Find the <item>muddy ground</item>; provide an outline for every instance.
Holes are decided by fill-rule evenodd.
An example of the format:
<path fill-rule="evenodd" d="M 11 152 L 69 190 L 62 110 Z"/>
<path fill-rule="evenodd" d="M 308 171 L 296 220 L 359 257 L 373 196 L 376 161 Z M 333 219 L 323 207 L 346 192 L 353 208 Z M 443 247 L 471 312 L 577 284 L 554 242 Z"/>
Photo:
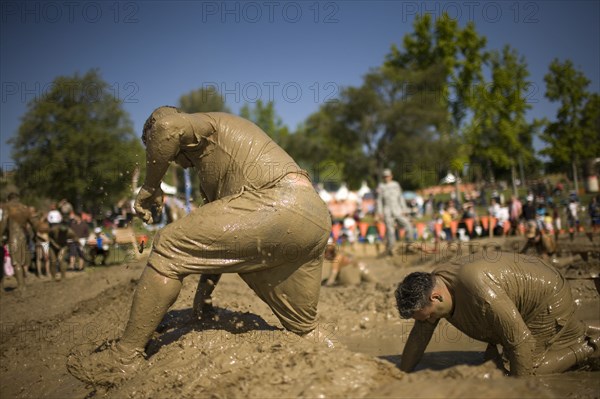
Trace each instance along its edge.
<path fill-rule="evenodd" d="M 29 275 L 27 289 L 22 294 L 12 289 L 14 281 L 8 280 L 0 297 L 0 398 L 74 398 L 97 397 L 122 398 L 193 398 L 204 397 L 227 398 L 331 397 L 492 398 L 600 398 L 600 372 L 587 368 L 552 376 L 524 378 L 506 377 L 489 363 L 482 363 L 484 344 L 466 337 L 445 322 L 440 325 L 417 371 L 407 375 L 398 369 L 401 353 L 412 323 L 398 318 L 393 295 L 396 284 L 409 272 L 420 270 L 429 271 L 438 263 L 456 255 L 458 247 L 441 248 L 438 254 L 402 250 L 394 257 L 378 257 L 375 248 L 358 245 L 356 255 L 363 258 L 379 281 L 355 287 L 323 287 L 319 304 L 320 328 L 336 345 L 332 349 L 323 343 L 300 338 L 282 330 L 278 320 L 237 275 L 225 275 L 213 295 L 219 318 L 213 322 L 191 321 L 191 305 L 197 277 L 189 276 L 176 303 L 164 319 L 147 349 L 149 360 L 135 376 L 118 387 L 105 389 L 88 386 L 71 376 L 64 365 L 70 352 L 90 350 L 106 340 L 118 337 L 125 326 L 136 282 L 145 264 L 143 258 L 103 267 L 89 267 L 83 272 L 69 272 L 65 281 L 56 282 Z M 582 235 L 572 242 L 563 237 L 559 242 L 560 256 L 558 266 L 569 278 L 581 317 L 597 324 L 600 317 L 600 300 L 592 277 L 599 269 L 600 236 L 592 242 Z M 486 250 L 492 258 L 497 247 L 513 251 L 520 239 L 495 240 Z M 479 241 L 475 250 L 483 250 L 483 241 Z"/>

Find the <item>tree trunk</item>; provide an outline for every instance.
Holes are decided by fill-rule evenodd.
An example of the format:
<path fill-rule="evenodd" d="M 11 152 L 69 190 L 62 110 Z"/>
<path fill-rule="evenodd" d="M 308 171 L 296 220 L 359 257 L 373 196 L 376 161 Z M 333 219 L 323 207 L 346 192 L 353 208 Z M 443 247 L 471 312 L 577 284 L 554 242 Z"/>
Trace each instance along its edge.
<path fill-rule="evenodd" d="M 573 160 L 572 163 L 572 167 L 574 184 L 574 188 L 576 195 L 579 195 L 578 178 L 577 169 L 577 165 L 575 160 Z"/>
<path fill-rule="evenodd" d="M 520 154 L 519 156 L 519 165 L 520 173 L 521 185 L 522 187 L 526 187 L 525 176 L 523 162 L 522 156 Z"/>
<path fill-rule="evenodd" d="M 459 172 L 457 169 L 455 172 L 455 185 L 456 203 L 456 207 L 458 207 L 462 205 L 462 198 L 460 189 L 459 176 Z"/>
<path fill-rule="evenodd" d="M 511 169 L 512 187 L 513 195 L 516 196 L 518 196 L 518 191 L 516 182 L 517 178 L 517 173 L 515 165 L 511 165 Z"/>

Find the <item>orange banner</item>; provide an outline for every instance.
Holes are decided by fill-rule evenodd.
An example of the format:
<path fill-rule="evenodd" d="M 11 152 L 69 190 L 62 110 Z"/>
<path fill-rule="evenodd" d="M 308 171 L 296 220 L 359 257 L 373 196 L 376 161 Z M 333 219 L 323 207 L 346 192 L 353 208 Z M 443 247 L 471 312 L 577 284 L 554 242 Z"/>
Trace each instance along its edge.
<path fill-rule="evenodd" d="M 481 219 L 482 226 L 484 230 L 488 230 L 489 217 L 487 216 L 483 216 L 479 219 Z"/>
<path fill-rule="evenodd" d="M 456 235 L 458 227 L 458 221 L 455 220 L 451 221 L 451 227 L 450 225 L 451 231 L 453 238 L 456 238 Z"/>
<path fill-rule="evenodd" d="M 377 229 L 381 239 L 385 238 L 386 230 L 386 228 L 385 223 L 381 222 L 378 222 L 377 225 Z"/>
<path fill-rule="evenodd" d="M 417 238 L 422 238 L 423 236 L 424 231 L 425 227 L 425 223 L 418 223 L 416 224 L 417 232 Z"/>
<path fill-rule="evenodd" d="M 470 235 L 471 233 L 472 235 L 474 221 L 473 218 L 468 218 L 464 219 L 465 224 Z"/>
<path fill-rule="evenodd" d="M 435 228 L 436 236 L 439 238 L 441 234 L 442 228 L 442 223 L 435 223 Z"/>
<path fill-rule="evenodd" d="M 341 232 L 342 226 L 341 224 L 337 223 L 336 223 L 332 225 L 332 230 L 333 238 L 336 242 L 337 241 Z"/>
<path fill-rule="evenodd" d="M 365 222 L 359 222 L 358 224 L 359 230 L 361 237 L 365 238 L 368 230 L 369 224 Z"/>

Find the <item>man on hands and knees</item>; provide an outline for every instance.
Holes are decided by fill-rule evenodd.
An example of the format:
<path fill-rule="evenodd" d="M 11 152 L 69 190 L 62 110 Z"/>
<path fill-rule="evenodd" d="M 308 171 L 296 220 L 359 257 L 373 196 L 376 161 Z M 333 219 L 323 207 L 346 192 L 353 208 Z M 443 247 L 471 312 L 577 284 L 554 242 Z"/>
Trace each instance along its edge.
<path fill-rule="evenodd" d="M 322 272 L 323 254 L 332 226 L 327 208 L 314 189 L 306 172 L 300 169 L 291 157 L 254 123 L 227 113 L 205 113 L 187 114 L 173 107 L 160 107 L 153 112 L 145 123 L 142 139 L 146 147 L 146 179 L 135 202 L 136 213 L 147 223 L 152 222 L 151 207 L 161 208 L 163 203 L 160 183 L 170 163 L 174 161 L 185 168 L 194 167 L 197 171 L 205 204 L 188 215 L 166 226 L 156 234 L 147 266 L 143 272 L 134 295 L 129 321 L 120 340 L 105 350 L 91 354 L 89 364 L 96 370 L 101 367 L 100 378 L 86 370 L 86 366 L 72 357 L 68 367 L 71 373 L 82 380 L 99 384 L 111 384 L 128 377 L 136 368 L 151 336 L 180 292 L 183 278 L 190 274 L 202 274 L 193 307 L 197 315 L 211 311 L 210 295 L 222 273 L 237 273 L 272 310 L 286 329 L 303 336 L 312 332 L 317 327 L 317 308 Z"/>
<path fill-rule="evenodd" d="M 559 373 L 584 362 L 588 357 L 598 357 L 599 336 L 594 328 L 586 326 L 574 316 L 575 304 L 572 298 L 569 284 L 555 268 L 538 258 L 531 257 L 515 259 L 513 254 L 503 253 L 499 260 L 492 262 L 479 256 L 467 258 L 439 267 L 431 273 L 417 272 L 411 273 L 398 285 L 395 295 L 401 317 L 416 319 L 403 351 L 400 368 L 407 372 L 412 371 L 419 362 L 441 318 L 445 318 L 448 322 L 471 338 L 489 343 L 485 354 L 486 360 L 495 360 L 497 364 L 507 363 L 512 376 Z M 498 351 L 498 345 L 502 346 L 502 358 Z"/>

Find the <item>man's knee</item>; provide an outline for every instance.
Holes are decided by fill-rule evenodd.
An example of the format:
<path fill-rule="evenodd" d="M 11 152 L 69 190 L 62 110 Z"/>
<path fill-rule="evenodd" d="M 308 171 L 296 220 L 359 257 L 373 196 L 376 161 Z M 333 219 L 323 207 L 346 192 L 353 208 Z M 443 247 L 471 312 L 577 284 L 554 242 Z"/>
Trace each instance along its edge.
<path fill-rule="evenodd" d="M 317 308 L 322 276 L 322 257 L 304 264 L 295 270 L 285 266 L 258 272 L 239 274 L 244 280 L 256 293 L 262 299 L 267 303 L 285 328 L 290 331 L 301 335 L 310 332 L 317 326 Z"/>

